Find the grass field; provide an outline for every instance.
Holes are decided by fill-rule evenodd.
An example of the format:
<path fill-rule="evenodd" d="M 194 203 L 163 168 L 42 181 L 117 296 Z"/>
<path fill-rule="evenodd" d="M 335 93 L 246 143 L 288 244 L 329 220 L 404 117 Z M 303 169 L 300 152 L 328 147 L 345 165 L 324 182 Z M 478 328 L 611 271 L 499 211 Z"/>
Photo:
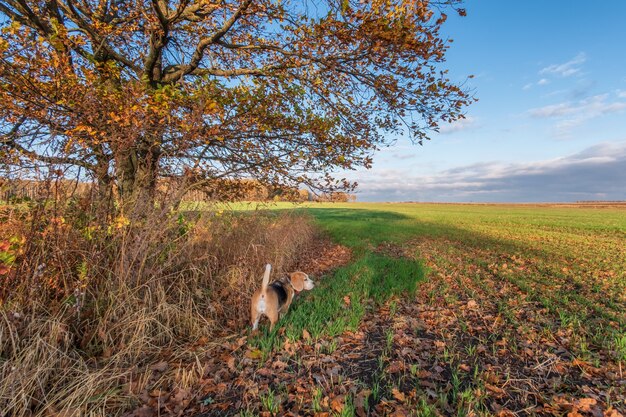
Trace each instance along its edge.
<path fill-rule="evenodd" d="M 529 297 L 535 299 L 567 321 L 575 321 L 586 327 L 608 332 L 624 330 L 626 296 L 626 210 L 544 207 L 534 206 L 435 205 L 393 204 L 361 204 L 342 207 L 310 209 L 322 227 L 329 231 L 336 241 L 362 252 L 370 251 L 382 244 L 395 244 L 411 257 L 429 262 L 441 272 L 456 272 L 463 275 L 474 275 L 476 285 L 480 285 L 481 272 L 486 271 L 501 283 L 508 282 L 516 286 Z"/>
<path fill-rule="evenodd" d="M 352 262 L 323 278 L 316 289 L 299 300 L 276 332 L 251 338 L 239 365 L 230 398 L 245 398 L 237 406 L 254 413 L 338 415 L 559 415 L 621 415 L 626 407 L 626 209 L 606 208 L 499 205 L 411 204 L 351 204 L 318 204 L 297 208 L 309 212 L 334 241 L 353 250 Z M 210 391 L 208 397 L 219 407 L 220 394 Z M 255 403 L 254 391 L 263 393 Z M 274 209 L 292 208 L 281 204 Z"/>

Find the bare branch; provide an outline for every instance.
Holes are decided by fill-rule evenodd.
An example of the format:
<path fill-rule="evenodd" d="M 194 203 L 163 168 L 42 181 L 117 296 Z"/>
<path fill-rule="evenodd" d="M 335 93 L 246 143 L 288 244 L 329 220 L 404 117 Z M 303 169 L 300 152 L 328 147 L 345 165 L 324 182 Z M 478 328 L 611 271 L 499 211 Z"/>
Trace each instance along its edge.
<path fill-rule="evenodd" d="M 144 72 L 151 81 L 158 80 L 161 76 L 160 66 L 161 67 L 162 52 L 167 43 L 169 28 L 169 24 L 167 6 L 166 2 L 162 0 L 152 0 L 152 5 L 160 23 L 161 28 L 157 30 L 152 30 L 150 38 L 150 49 L 145 60 L 145 70 Z"/>
<path fill-rule="evenodd" d="M 83 159 L 78 159 L 67 156 L 59 157 L 61 156 L 56 156 L 42 155 L 32 150 L 27 149 L 15 141 L 15 134 L 18 132 L 14 126 L 13 133 L 0 138 L 0 144 L 4 145 L 11 149 L 15 150 L 29 158 L 48 164 L 55 164 L 79 166 L 92 171 L 96 169 L 95 165 L 90 164 Z"/>
<path fill-rule="evenodd" d="M 108 56 L 135 72 L 138 76 L 142 73 L 141 68 L 136 65 L 131 59 L 126 57 L 115 51 L 113 47 L 109 45 L 105 38 L 101 37 L 92 26 L 85 21 L 81 16 L 79 12 L 73 3 L 73 0 L 67 0 L 67 4 L 61 4 L 60 6 L 63 10 L 79 28 L 83 29 L 88 34 L 91 39 L 94 52 L 101 48 L 106 52 Z"/>
<path fill-rule="evenodd" d="M 260 68 L 242 68 L 229 70 L 221 69 L 198 68 L 188 74 L 195 76 L 204 76 L 208 75 L 224 77 L 231 77 L 247 75 L 256 76 L 265 76 L 270 74 L 274 71 L 287 69 L 292 67 L 285 65 L 276 65 L 272 66 L 268 66 Z M 165 82 L 174 82 L 177 78 L 180 70 L 173 69 L 177 72 L 171 73 L 167 73 L 163 80 Z"/>
<path fill-rule="evenodd" d="M 252 2 L 252 0 L 244 0 L 244 1 L 230 18 L 225 22 L 223 26 L 210 37 L 202 39 L 198 44 L 195 51 L 188 64 L 179 66 L 177 70 L 168 74 L 167 78 L 169 82 L 176 82 L 182 77 L 195 71 L 199 66 L 205 51 L 208 46 L 217 42 L 230 30 Z"/>

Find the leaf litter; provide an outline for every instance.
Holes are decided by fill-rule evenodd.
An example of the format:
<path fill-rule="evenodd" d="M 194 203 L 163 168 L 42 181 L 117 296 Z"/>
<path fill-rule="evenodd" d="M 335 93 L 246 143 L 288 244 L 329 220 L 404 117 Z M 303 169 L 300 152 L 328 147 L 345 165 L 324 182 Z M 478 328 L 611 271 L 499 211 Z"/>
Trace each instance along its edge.
<path fill-rule="evenodd" d="M 208 352 L 201 364 L 202 376 L 192 389 L 171 388 L 167 393 L 157 392 L 129 415 L 146 417 L 178 415 L 202 417 L 239 415 L 284 416 L 308 415 L 321 417 L 338 415 L 375 416 L 431 415 L 436 416 L 469 415 L 521 416 L 525 415 L 619 417 L 625 414 L 626 380 L 622 363 L 608 346 L 586 340 L 597 323 L 619 327 L 623 316 L 597 318 L 581 300 L 553 301 L 557 306 L 550 305 L 544 294 L 549 284 L 531 275 L 546 267 L 540 259 L 515 255 L 504 259 L 495 251 L 441 238 L 425 238 L 402 245 L 380 246 L 376 251 L 392 257 L 419 255 L 431 272 L 429 280 L 421 284 L 415 297 L 393 297 L 382 305 L 368 304 L 365 316 L 356 331 L 346 331 L 333 338 L 312 338 L 306 328 L 298 341 L 284 338 L 280 346 L 268 355 L 247 346 L 246 331 Z M 319 258 L 305 260 L 301 269 L 315 271 L 316 276 L 350 260 L 349 249 L 336 246 L 321 248 Z M 567 326 L 567 317 L 559 314 L 565 306 L 569 311 L 585 313 L 589 320 Z M 155 374 L 167 370 L 170 364 L 161 362 L 152 366 Z M 565 279 L 561 285 L 566 288 L 576 288 L 574 279 Z M 346 294 L 343 302 L 349 307 L 352 298 Z M 589 299 L 601 299 L 593 294 Z"/>

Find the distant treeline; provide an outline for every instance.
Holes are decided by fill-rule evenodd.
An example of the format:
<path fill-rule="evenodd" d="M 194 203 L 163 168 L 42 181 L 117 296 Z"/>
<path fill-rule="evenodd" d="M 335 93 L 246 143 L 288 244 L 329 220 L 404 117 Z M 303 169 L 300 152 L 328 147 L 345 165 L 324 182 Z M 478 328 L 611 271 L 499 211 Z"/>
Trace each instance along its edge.
<path fill-rule="evenodd" d="M 577 204 L 626 204 L 626 200 L 582 200 L 580 201 L 576 201 Z"/>
<path fill-rule="evenodd" d="M 68 197 L 73 195 L 80 196 L 87 196 L 92 192 L 93 184 L 89 182 L 83 182 L 67 180 L 56 180 L 52 181 L 34 180 L 17 180 L 0 178 L 0 200 L 4 201 L 23 200 L 37 200 L 61 197 Z"/>
<path fill-rule="evenodd" d="M 295 202 L 318 201 L 348 202 L 357 200 L 355 195 L 342 192 L 319 195 L 305 189 L 297 189 L 268 186 L 253 180 L 220 180 L 196 186 L 184 192 L 181 198 L 182 201 L 288 201 Z M 17 180 L 0 178 L 0 201 L 11 201 L 38 200 L 75 197 L 88 198 L 95 193 L 94 184 L 90 182 L 63 179 L 49 180 Z M 179 180 L 175 179 L 163 179 L 159 181 L 158 191 L 164 195 L 178 193 Z"/>

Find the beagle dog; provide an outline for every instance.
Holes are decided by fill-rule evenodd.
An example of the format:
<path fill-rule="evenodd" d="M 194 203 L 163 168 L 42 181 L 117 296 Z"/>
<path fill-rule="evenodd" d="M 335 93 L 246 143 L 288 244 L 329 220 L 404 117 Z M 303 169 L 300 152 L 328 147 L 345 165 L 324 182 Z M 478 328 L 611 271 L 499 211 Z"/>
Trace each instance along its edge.
<path fill-rule="evenodd" d="M 276 280 L 271 284 L 269 284 L 271 265 L 267 263 L 264 275 L 261 288 L 254 293 L 251 303 L 251 315 L 252 329 L 257 330 L 260 318 L 264 315 L 269 318 L 271 324 L 269 329 L 272 330 L 279 317 L 285 315 L 296 293 L 305 290 L 310 290 L 314 288 L 314 282 L 304 273 L 299 271 L 291 273 L 288 278 Z"/>

